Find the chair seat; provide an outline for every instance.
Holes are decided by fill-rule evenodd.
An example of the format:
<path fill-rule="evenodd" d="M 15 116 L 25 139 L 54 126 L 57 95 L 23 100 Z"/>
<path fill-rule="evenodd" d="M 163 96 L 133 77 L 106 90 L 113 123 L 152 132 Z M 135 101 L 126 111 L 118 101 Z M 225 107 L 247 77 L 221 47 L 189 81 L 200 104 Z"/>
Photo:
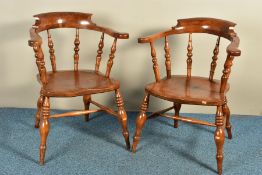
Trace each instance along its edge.
<path fill-rule="evenodd" d="M 43 87 L 43 92 L 44 96 L 55 97 L 63 97 L 82 96 L 84 95 L 100 93 L 115 90 L 119 88 L 119 81 L 114 80 L 106 77 L 100 73 L 96 73 L 95 71 L 87 70 L 80 70 L 78 71 L 63 71 L 51 72 L 47 72 L 48 83 L 44 86 Z M 40 83 L 40 79 L 39 74 L 37 77 Z"/>
<path fill-rule="evenodd" d="M 158 82 L 151 83 L 146 86 L 146 91 L 150 94 L 157 97 L 174 102 L 184 104 L 208 105 L 211 106 L 215 105 L 220 105 L 224 104 L 225 97 L 225 93 L 224 93 L 220 93 L 220 81 L 218 80 L 209 81 L 209 79 L 204 77 L 199 77 L 193 76 L 189 79 L 187 79 L 187 76 L 177 75 L 178 76 L 173 76 L 169 79 L 166 78 L 161 80 Z M 229 84 L 227 84 L 225 92 L 229 91 Z"/>

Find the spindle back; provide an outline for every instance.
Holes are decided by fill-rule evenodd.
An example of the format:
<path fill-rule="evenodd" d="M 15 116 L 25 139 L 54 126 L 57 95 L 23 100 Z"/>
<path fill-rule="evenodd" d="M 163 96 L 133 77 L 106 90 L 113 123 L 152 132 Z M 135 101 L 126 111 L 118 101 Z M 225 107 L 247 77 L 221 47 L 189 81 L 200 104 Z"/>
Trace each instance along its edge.
<path fill-rule="evenodd" d="M 184 34 L 189 34 L 187 49 L 187 57 L 186 61 L 187 65 L 187 78 L 191 77 L 192 64 L 193 60 L 193 44 L 192 33 L 205 33 L 215 35 L 217 36 L 217 40 L 213 51 L 213 55 L 210 68 L 209 75 L 209 80 L 213 81 L 214 74 L 216 69 L 218 56 L 219 52 L 220 38 L 222 37 L 232 42 L 228 45 L 227 50 L 227 57 L 224 66 L 223 74 L 221 78 L 221 87 L 220 91 L 223 92 L 225 91 L 225 87 L 231 70 L 232 62 L 235 56 L 240 56 L 241 52 L 238 48 L 239 44 L 239 39 L 236 34 L 234 30 L 235 23 L 219 19 L 209 18 L 190 18 L 188 19 L 179 19 L 177 25 L 166 31 L 151 35 L 151 36 L 139 38 L 138 41 L 140 43 L 150 43 L 154 74 L 155 74 L 155 79 L 157 82 L 161 80 L 160 72 L 158 64 L 156 50 L 154 46 L 154 41 L 161 38 L 165 38 L 164 39 L 165 61 L 167 78 L 171 78 L 171 61 L 170 63 L 171 58 L 169 45 L 168 38 L 169 35 Z"/>
<path fill-rule="evenodd" d="M 29 46 L 33 47 L 35 52 L 35 56 L 37 60 L 36 62 L 40 73 L 40 77 L 43 82 L 41 83 L 46 83 L 47 80 L 46 75 L 46 70 L 45 66 L 44 55 L 41 47 L 42 43 L 42 39 L 39 34 L 39 33 L 43 31 L 47 31 L 48 41 L 48 45 L 50 56 L 51 63 L 53 72 L 57 72 L 56 63 L 56 59 L 54 45 L 52 38 L 50 29 L 63 28 L 75 28 L 76 31 L 74 43 L 74 53 L 73 58 L 74 66 L 74 70 L 78 71 L 79 58 L 80 44 L 80 29 L 86 29 L 101 32 L 101 37 L 98 46 L 97 54 L 96 59 L 95 70 L 98 74 L 103 51 L 104 43 L 104 35 L 106 34 L 114 38 L 111 48 L 111 52 L 109 55 L 105 76 L 108 77 L 110 76 L 110 72 L 113 64 L 114 55 L 116 50 L 117 39 L 126 39 L 129 37 L 129 33 L 120 33 L 108 28 L 103 27 L 96 24 L 91 20 L 92 14 L 88 13 L 72 12 L 52 12 L 48 13 L 45 13 L 34 15 L 35 19 L 35 23 L 30 30 L 30 35 L 31 39 L 29 41 Z"/>

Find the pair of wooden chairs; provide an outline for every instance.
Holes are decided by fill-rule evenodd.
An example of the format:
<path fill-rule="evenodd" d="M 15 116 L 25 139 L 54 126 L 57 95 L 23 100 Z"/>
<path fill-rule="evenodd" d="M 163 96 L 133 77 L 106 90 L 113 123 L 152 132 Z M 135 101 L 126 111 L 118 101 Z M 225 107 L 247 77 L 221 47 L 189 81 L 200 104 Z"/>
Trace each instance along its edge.
<path fill-rule="evenodd" d="M 234 31 L 235 24 L 231 22 L 223 20 L 208 18 L 191 18 L 178 20 L 178 24 L 169 30 L 147 37 L 138 39 L 139 43 L 150 43 L 154 74 L 156 81 L 147 85 L 145 89 L 145 96 L 142 103 L 140 112 L 136 122 L 136 129 L 132 147 L 132 151 L 135 152 L 141 133 L 143 127 L 147 118 L 159 116 L 170 118 L 174 120 L 174 127 L 178 128 L 178 121 L 189 122 L 194 124 L 198 124 L 216 127 L 214 138 L 217 149 L 217 164 L 218 174 L 222 173 L 223 150 L 224 138 L 224 128 L 226 128 L 228 134 L 228 138 L 232 139 L 230 119 L 230 113 L 227 103 L 226 93 L 229 89 L 228 81 L 234 57 L 239 56 L 241 52 L 238 48 L 239 43 L 239 39 Z M 71 12 L 53 12 L 35 15 L 36 21 L 30 31 L 30 35 L 29 46 L 33 47 L 35 53 L 36 61 L 39 73 L 37 77 L 42 86 L 37 104 L 38 108 L 35 118 L 35 128 L 39 127 L 41 141 L 40 146 L 40 164 L 44 165 L 46 146 L 46 142 L 50 126 L 49 119 L 70 116 L 85 115 L 85 120 L 89 121 L 89 114 L 100 111 L 106 112 L 116 117 L 122 126 L 122 131 L 126 144 L 126 148 L 130 150 L 129 134 L 127 126 L 127 117 L 120 91 L 119 81 L 110 78 L 110 74 L 115 56 L 117 39 L 129 39 L 129 34 L 117 32 L 108 28 L 102 27 L 92 22 L 91 18 L 92 14 Z M 191 76 L 193 48 L 192 43 L 192 33 L 206 33 L 218 36 L 213 54 L 209 76 L 208 78 L 202 77 Z M 57 28 L 75 28 L 76 32 L 74 44 L 74 53 L 73 58 L 74 70 L 58 71 L 56 68 L 56 59 L 54 47 L 50 30 Z M 94 70 L 78 70 L 80 44 L 79 29 L 85 29 L 97 31 L 102 33 L 98 46 L 95 68 Z M 171 75 L 171 58 L 168 37 L 176 34 L 189 34 L 187 53 L 187 75 Z M 83 96 L 85 110 L 50 115 L 50 97 L 74 97 L 76 96 Z M 182 116 L 179 113 L 182 104 L 187 104 L 211 106 L 216 106 L 217 110 L 215 118 L 215 123 L 211 123 L 195 119 Z M 217 64 L 220 40 L 221 37 L 231 41 L 227 49 L 227 56 L 220 81 L 213 78 Z M 115 97 L 118 110 L 117 112 L 92 100 L 91 96 L 94 94 L 107 92 L 115 90 Z M 149 103 L 149 98 L 151 95 L 174 103 L 171 107 L 153 113 L 147 117 L 146 113 Z M 157 39 L 164 38 L 164 42 L 166 74 L 165 78 L 161 78 L 154 43 Z M 113 38 L 113 42 L 109 56 L 105 73 L 99 71 L 103 50 L 105 33 Z M 39 34 L 41 31 L 47 31 L 48 42 L 52 71 L 46 71 L 44 55 L 42 49 L 42 39 Z M 100 108 L 96 110 L 89 110 L 90 103 Z M 164 113 L 172 109 L 176 110 L 174 115 L 169 115 Z"/>

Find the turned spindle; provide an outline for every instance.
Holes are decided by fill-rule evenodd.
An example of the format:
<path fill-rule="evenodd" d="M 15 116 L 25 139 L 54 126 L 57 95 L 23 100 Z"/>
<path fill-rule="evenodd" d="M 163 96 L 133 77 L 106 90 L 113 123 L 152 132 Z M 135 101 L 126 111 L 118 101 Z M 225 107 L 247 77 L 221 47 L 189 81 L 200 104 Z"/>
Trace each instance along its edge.
<path fill-rule="evenodd" d="M 187 51 L 187 77 L 190 78 L 191 76 L 192 62 L 192 55 L 193 57 L 192 50 L 193 50 L 192 43 L 192 33 L 190 33 L 189 36 L 188 44 L 187 49 L 188 53 Z"/>
<path fill-rule="evenodd" d="M 167 36 L 165 36 L 165 44 L 164 48 L 165 52 L 165 56 L 166 60 L 165 59 L 166 70 L 167 78 L 171 78 L 171 66 L 170 53 L 170 49 Z"/>
<path fill-rule="evenodd" d="M 150 42 L 151 52 L 152 60 L 153 64 L 153 68 L 155 76 L 155 79 L 157 82 L 160 81 L 160 74 L 159 67 L 157 61 L 156 52 L 154 47 L 154 43 L 152 42 Z"/>
<path fill-rule="evenodd" d="M 210 73 L 209 80 L 212 81 L 213 79 L 213 78 L 217 64 L 218 63 L 216 63 L 218 59 L 219 47 L 220 41 L 220 37 L 218 37 L 216 44 L 216 45 L 213 51 L 213 55 L 211 64 Z"/>
<path fill-rule="evenodd" d="M 233 61 L 234 57 L 229 54 L 228 53 L 227 58 L 224 65 L 223 74 L 221 78 L 221 81 L 220 92 L 223 93 L 225 92 L 226 87 L 229 76 L 231 72 L 231 68 L 233 64 Z"/>
<path fill-rule="evenodd" d="M 115 38 L 113 43 L 111 47 L 111 51 L 109 57 L 107 65 L 106 76 L 107 77 L 109 77 L 113 63 L 113 60 L 115 56 L 116 48 L 117 38 Z"/>
<path fill-rule="evenodd" d="M 124 104 L 123 99 L 122 97 L 119 89 L 118 88 L 115 92 L 116 102 L 118 109 L 118 120 L 120 124 L 122 127 L 122 133 L 125 139 L 126 145 L 126 147 L 129 151 L 130 147 L 129 134 L 127 126 L 127 116 L 126 112 L 124 108 Z"/>
<path fill-rule="evenodd" d="M 34 43 L 33 48 L 33 49 L 35 53 L 36 62 L 40 76 L 41 81 L 44 85 L 45 84 L 47 83 L 46 70 L 45 65 L 44 56 L 43 52 L 41 48 L 41 44 L 37 43 Z"/>
<path fill-rule="evenodd" d="M 54 46 L 51 36 L 51 34 L 49 30 L 47 30 L 48 38 L 48 44 L 50 56 L 50 59 L 53 73 L 54 72 L 56 72 L 56 58 L 54 52 L 55 54 Z"/>
<path fill-rule="evenodd" d="M 76 34 L 74 42 L 75 47 L 74 48 L 75 53 L 74 54 L 74 70 L 76 71 L 78 70 L 79 56 L 79 49 L 80 51 L 79 47 L 80 43 L 79 36 L 79 30 L 77 27 L 76 32 Z"/>
<path fill-rule="evenodd" d="M 217 108 L 216 119 L 215 118 L 216 130 L 214 135 L 214 139 L 216 144 L 217 152 L 216 156 L 217 162 L 217 170 L 219 175 L 223 174 L 222 173 L 223 154 L 224 136 L 225 138 L 223 125 L 224 119 L 222 110 L 222 106 L 218 106 Z"/>
<path fill-rule="evenodd" d="M 98 43 L 98 47 L 96 59 L 95 71 L 98 73 L 101 61 L 103 51 L 104 43 L 104 33 L 102 33 L 99 44 Z"/>
<path fill-rule="evenodd" d="M 39 163 L 40 165 L 44 165 L 45 160 L 46 144 L 47 139 L 49 131 L 50 125 L 48 119 L 49 121 L 50 111 L 50 105 L 49 98 L 45 96 L 42 109 L 42 113 L 40 121 L 40 128 L 39 130 L 41 143 L 40 141 L 40 152 Z"/>

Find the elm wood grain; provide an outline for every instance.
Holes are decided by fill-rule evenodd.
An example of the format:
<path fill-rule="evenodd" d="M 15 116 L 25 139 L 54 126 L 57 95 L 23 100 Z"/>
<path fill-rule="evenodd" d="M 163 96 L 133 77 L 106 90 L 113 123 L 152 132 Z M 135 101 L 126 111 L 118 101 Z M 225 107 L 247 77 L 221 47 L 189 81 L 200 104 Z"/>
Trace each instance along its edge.
<path fill-rule="evenodd" d="M 43 90 L 43 94 L 44 96 L 55 97 L 70 97 L 81 96 L 99 93 L 113 91 L 119 88 L 120 86 L 119 81 L 110 78 L 106 78 L 103 74 L 99 73 L 97 73 L 93 70 L 83 70 L 75 71 L 65 70 L 67 71 L 47 72 L 47 76 L 48 82 L 45 86 Z M 38 81 L 40 81 L 40 77 L 38 74 Z"/>
<path fill-rule="evenodd" d="M 179 104 L 187 104 L 204 105 L 208 106 L 221 105 L 224 103 L 224 98 L 225 98 L 224 94 L 220 93 L 221 82 L 218 80 L 209 81 L 209 78 L 193 76 L 189 79 L 186 75 L 172 75 L 171 78 L 165 78 L 156 83 L 152 83 L 148 84 L 145 88 L 146 92 L 154 96 Z M 229 90 L 229 83 L 225 89 Z"/>
<path fill-rule="evenodd" d="M 41 140 L 40 145 L 40 165 L 44 165 L 46 146 L 46 142 L 50 127 L 49 118 L 56 118 L 72 116 L 85 115 L 85 120 L 89 121 L 89 114 L 94 112 L 103 111 L 116 116 L 122 128 L 122 133 L 125 140 L 127 149 L 130 149 L 129 135 L 127 127 L 127 116 L 125 111 L 122 97 L 119 88 L 119 81 L 110 78 L 110 73 L 112 68 L 116 50 L 117 39 L 128 39 L 129 35 L 128 33 L 120 33 L 108 28 L 97 25 L 91 19 L 92 14 L 75 12 L 52 12 L 35 15 L 35 23 L 30 30 L 30 39 L 28 42 L 29 46 L 33 47 L 39 74 L 38 73 L 37 78 L 42 87 L 38 101 L 38 109 L 35 118 L 35 128 L 39 127 L 39 119 L 40 121 L 40 136 Z M 51 37 L 51 29 L 56 29 L 59 28 L 74 28 L 76 31 L 74 43 L 73 66 L 73 70 L 65 70 L 61 71 L 56 69 L 56 59 L 54 47 L 54 43 Z M 102 33 L 98 46 L 96 61 L 95 70 L 78 70 L 80 55 L 79 56 L 80 47 L 80 29 L 93 30 Z M 74 97 L 77 96 L 82 96 L 85 110 L 79 111 L 74 111 L 61 114 L 50 115 L 50 97 Z M 116 104 L 118 108 L 117 112 L 91 100 L 91 95 L 104 92 L 115 91 Z M 102 50 L 104 46 L 104 35 L 105 33 L 113 38 L 113 42 L 107 65 L 106 73 L 104 74 L 99 71 L 99 68 L 103 51 Z M 47 32 L 48 42 L 52 71 L 46 71 L 44 54 L 42 48 L 43 41 L 39 34 L 41 32 L 46 30 Z M 89 109 L 91 103 L 99 107 L 99 109 L 93 110 Z"/>
<path fill-rule="evenodd" d="M 200 124 L 210 126 L 215 126 L 216 130 L 214 134 L 214 138 L 217 149 L 217 168 L 218 174 L 222 174 L 223 149 L 224 139 L 224 130 L 226 128 L 229 140 L 232 137 L 230 119 L 230 112 L 227 103 L 226 94 L 229 89 L 229 84 L 228 82 L 233 61 L 236 56 L 240 56 L 241 52 L 238 47 L 239 45 L 239 39 L 235 31 L 234 32 L 235 23 L 224 20 L 209 18 L 191 18 L 187 19 L 182 19 L 178 20 L 177 25 L 168 30 L 145 37 L 139 38 L 138 43 L 148 43 L 150 44 L 155 82 L 149 84 L 145 87 L 146 97 L 153 96 L 173 102 L 173 107 L 175 110 L 174 116 L 163 114 L 168 110 L 164 110 L 153 113 L 152 118 L 158 115 L 164 117 L 170 118 L 174 120 L 174 127 L 178 127 L 178 121 L 188 122 L 195 124 Z M 193 44 L 192 40 L 194 33 L 202 33 L 214 35 L 218 37 L 213 53 L 212 61 L 210 66 L 209 77 L 197 77 L 191 75 L 193 55 Z M 185 75 L 170 75 L 171 67 L 169 64 L 169 44 L 167 38 L 177 34 L 189 34 L 189 37 L 187 49 L 187 69 Z M 213 106 L 217 106 L 216 120 L 215 124 L 203 121 L 197 119 L 180 116 L 179 112 L 182 104 Z M 144 124 L 147 119 L 146 112 L 149 101 L 145 98 L 142 104 L 141 109 L 136 122 L 136 128 L 134 136 L 134 142 L 131 150 L 136 153 L 136 149 Z M 214 77 L 219 51 L 220 38 L 224 38 L 230 42 L 226 49 L 227 57 L 225 60 L 224 67 L 220 80 L 215 80 Z M 160 73 L 160 69 L 157 62 L 156 53 L 154 46 L 155 40 L 162 39 L 164 40 L 166 75 L 165 77 L 161 78 Z M 224 118 L 226 120 L 224 129 Z"/>
<path fill-rule="evenodd" d="M 87 29 L 97 31 L 108 34 L 109 35 L 115 38 L 123 39 L 127 39 L 129 38 L 129 34 L 128 33 L 118 32 L 112 29 L 105 27 L 100 26 L 93 22 L 91 18 L 93 14 L 89 13 L 73 12 L 50 12 L 48 13 L 43 13 L 35 15 L 34 16 L 34 17 L 36 21 L 34 25 L 33 24 L 33 28 L 34 30 L 35 28 L 37 33 L 48 29 L 63 28 L 70 28 Z M 35 35 L 33 38 L 38 40 L 39 36 Z M 33 31 L 32 35 L 36 34 L 33 29 Z"/>

